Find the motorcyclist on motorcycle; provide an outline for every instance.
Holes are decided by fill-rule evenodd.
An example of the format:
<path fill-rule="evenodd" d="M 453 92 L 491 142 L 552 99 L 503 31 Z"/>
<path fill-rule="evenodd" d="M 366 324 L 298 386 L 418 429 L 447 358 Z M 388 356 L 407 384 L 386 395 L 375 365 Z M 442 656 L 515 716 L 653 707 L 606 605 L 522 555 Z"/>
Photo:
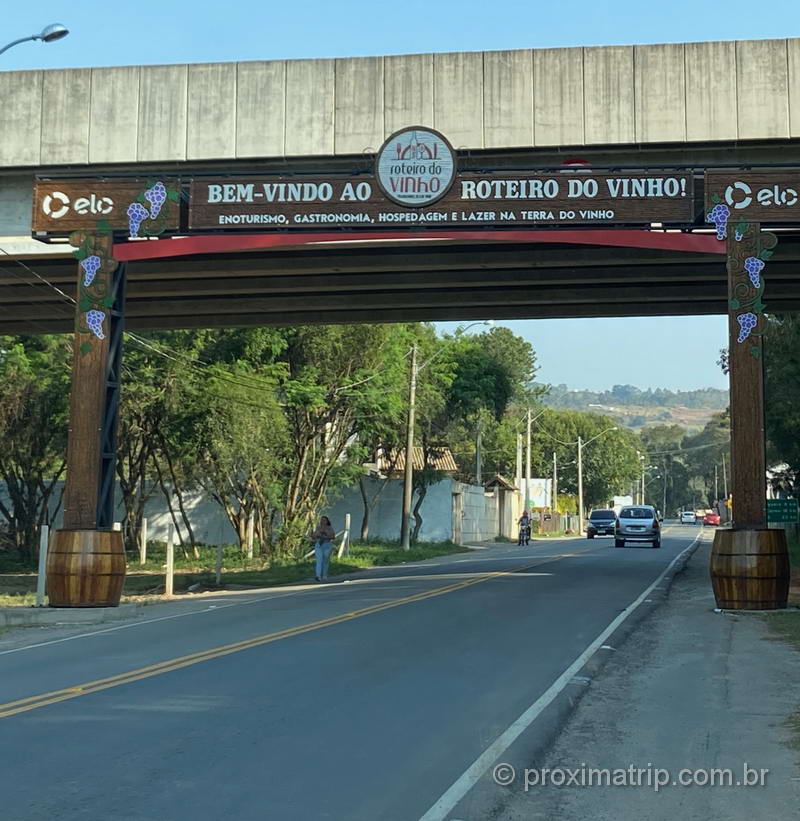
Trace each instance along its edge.
<path fill-rule="evenodd" d="M 519 526 L 519 533 L 518 546 L 528 545 L 530 539 L 531 529 L 531 522 L 529 514 L 527 510 L 525 510 L 520 518 L 518 522 Z"/>

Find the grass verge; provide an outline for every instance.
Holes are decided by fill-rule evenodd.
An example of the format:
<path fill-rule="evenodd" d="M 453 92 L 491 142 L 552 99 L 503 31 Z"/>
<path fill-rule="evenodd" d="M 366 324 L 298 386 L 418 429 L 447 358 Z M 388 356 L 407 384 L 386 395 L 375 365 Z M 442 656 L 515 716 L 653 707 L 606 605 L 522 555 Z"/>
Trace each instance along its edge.
<path fill-rule="evenodd" d="M 269 562 L 259 558 L 248 560 L 237 546 L 228 545 L 223 548 L 223 565 L 221 580 L 223 587 L 269 587 L 308 581 L 314 574 L 313 560 Z M 369 568 L 415 562 L 450 554 L 468 552 L 467 548 L 448 542 L 419 544 L 404 552 L 398 542 L 373 542 L 369 544 L 351 545 L 350 555 L 340 559 L 332 555 L 330 570 L 330 576 L 346 574 Z M 123 598 L 163 594 L 165 553 L 162 546 L 155 545 L 148 549 L 148 562 L 144 565 L 129 559 Z M 191 585 L 215 586 L 216 547 L 199 547 L 197 556 L 186 557 L 177 551 L 175 561 L 174 589 L 176 593 L 185 592 Z M 29 606 L 35 603 L 36 574 L 31 572 L 0 573 L 0 606 Z"/>

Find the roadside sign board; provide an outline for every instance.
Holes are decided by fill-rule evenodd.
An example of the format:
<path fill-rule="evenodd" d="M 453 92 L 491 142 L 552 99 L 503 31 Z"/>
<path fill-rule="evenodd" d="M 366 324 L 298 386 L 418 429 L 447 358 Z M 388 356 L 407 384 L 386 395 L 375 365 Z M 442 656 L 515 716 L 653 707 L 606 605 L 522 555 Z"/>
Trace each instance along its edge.
<path fill-rule="evenodd" d="M 768 522 L 775 523 L 797 523 L 800 519 L 798 512 L 798 500 L 789 498 L 767 499 L 767 516 Z"/>
<path fill-rule="evenodd" d="M 339 177 L 306 175 L 296 176 L 206 178 L 193 180 L 189 189 L 189 230 L 239 230 L 250 231 L 327 228 L 336 227 L 356 230 L 407 227 L 480 227 L 611 224 L 688 223 L 695 219 L 693 179 L 690 174 L 599 174 L 568 172 L 541 173 L 499 172 L 487 174 L 460 172 L 437 199 L 408 200 L 405 205 L 387 196 L 387 181 L 372 174 Z"/>
<path fill-rule="evenodd" d="M 67 235 L 73 231 L 92 230 L 103 220 L 110 229 L 131 231 L 131 216 L 128 212 L 132 204 L 138 204 L 143 210 L 134 209 L 133 216 L 137 228 L 143 228 L 142 234 L 150 232 L 157 226 L 158 232 L 178 230 L 180 194 L 170 184 L 141 179 L 103 180 L 89 179 L 37 180 L 34 185 L 32 225 L 33 235 Z M 159 183 L 163 188 L 152 191 Z"/>
<path fill-rule="evenodd" d="M 729 219 L 734 223 L 740 220 L 759 222 L 800 222 L 800 171 L 716 171 L 710 170 L 705 172 L 705 210 L 707 214 L 716 205 L 726 205 L 730 212 Z"/>

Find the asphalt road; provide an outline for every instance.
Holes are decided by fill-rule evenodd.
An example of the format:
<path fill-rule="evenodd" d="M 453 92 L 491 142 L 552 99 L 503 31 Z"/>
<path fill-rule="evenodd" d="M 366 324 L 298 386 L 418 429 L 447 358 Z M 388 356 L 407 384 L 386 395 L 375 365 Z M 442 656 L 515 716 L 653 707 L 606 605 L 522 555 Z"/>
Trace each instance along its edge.
<path fill-rule="evenodd" d="M 648 588 L 699 532 L 698 526 L 667 527 L 661 550 L 633 547 L 615 549 L 610 539 L 542 541 L 525 548 L 504 547 L 367 573 L 352 582 L 205 601 L 201 609 L 74 635 L 6 639 L 0 643 L 0 816 L 5 821 L 124 819 L 128 821 L 247 821 L 254 820 L 419 821 L 506 730 L 552 686 L 610 623 Z M 534 720 L 516 742 L 535 745 L 538 728 Z M 425 818 L 459 818 L 445 807 Z"/>

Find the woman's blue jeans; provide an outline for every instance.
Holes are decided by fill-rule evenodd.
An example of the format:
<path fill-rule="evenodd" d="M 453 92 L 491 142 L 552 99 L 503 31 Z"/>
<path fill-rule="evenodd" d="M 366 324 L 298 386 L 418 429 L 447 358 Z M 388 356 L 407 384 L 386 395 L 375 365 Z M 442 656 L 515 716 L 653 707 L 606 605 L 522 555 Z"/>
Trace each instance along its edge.
<path fill-rule="evenodd" d="M 331 554 L 333 549 L 333 545 L 331 541 L 324 541 L 315 543 L 315 553 L 316 559 L 315 576 L 320 579 L 327 578 Z"/>

